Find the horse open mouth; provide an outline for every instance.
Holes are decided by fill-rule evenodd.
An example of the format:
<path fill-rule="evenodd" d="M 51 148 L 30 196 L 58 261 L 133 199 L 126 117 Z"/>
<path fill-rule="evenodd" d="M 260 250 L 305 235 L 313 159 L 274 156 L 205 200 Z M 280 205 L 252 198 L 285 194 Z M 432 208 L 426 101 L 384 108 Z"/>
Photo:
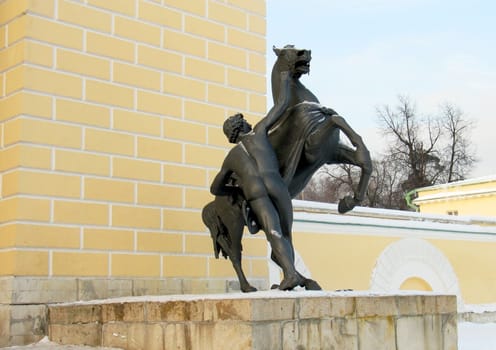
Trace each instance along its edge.
<path fill-rule="evenodd" d="M 310 61 L 308 60 L 300 60 L 295 63 L 295 70 L 300 73 L 303 74 L 309 73 L 310 69 Z"/>

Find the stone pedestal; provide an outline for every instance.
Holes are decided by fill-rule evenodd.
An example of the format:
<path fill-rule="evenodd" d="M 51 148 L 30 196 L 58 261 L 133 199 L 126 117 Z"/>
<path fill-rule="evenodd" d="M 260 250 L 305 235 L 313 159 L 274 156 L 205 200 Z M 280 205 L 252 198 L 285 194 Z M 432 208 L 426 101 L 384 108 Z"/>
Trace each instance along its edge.
<path fill-rule="evenodd" d="M 35 277 L 1 277 L 0 282 L 0 347 L 31 344 L 40 340 L 47 334 L 47 313 L 49 304 L 121 297 L 127 296 L 185 294 L 226 293 L 239 290 L 239 282 L 222 279 L 138 279 L 77 278 Z M 251 282 L 256 286 L 262 289 L 268 288 L 266 281 L 260 279 Z"/>
<path fill-rule="evenodd" d="M 258 292 L 251 294 L 233 294 L 149 297 L 140 297 L 49 306 L 48 328 L 50 340 L 64 344 L 81 344 L 95 346 L 119 347 L 125 349 L 271 349 L 410 350 L 457 350 L 457 310 L 456 297 L 440 295 L 371 295 L 367 293 L 287 292 Z"/>

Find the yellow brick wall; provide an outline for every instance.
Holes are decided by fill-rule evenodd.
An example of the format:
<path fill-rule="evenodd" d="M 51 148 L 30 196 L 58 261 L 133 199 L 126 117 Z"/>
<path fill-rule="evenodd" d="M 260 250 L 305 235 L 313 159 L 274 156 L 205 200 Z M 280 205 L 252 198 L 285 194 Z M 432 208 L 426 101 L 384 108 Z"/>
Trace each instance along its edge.
<path fill-rule="evenodd" d="M 265 0 L 158 0 L 0 0 L 0 276 L 140 277 L 235 278 L 230 262 L 214 260 L 210 237 L 200 218 L 201 208 L 211 199 L 208 188 L 229 146 L 220 130 L 223 120 L 233 112 L 242 112 L 254 121 L 265 113 L 266 76 L 265 67 Z M 261 236 L 245 239 L 245 267 L 249 277 L 267 277 L 265 239 Z"/>

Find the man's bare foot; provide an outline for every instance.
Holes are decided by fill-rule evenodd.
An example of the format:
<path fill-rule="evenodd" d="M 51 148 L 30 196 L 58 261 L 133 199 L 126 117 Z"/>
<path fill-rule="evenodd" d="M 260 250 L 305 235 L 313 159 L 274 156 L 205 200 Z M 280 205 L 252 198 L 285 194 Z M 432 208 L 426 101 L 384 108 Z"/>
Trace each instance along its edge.
<path fill-rule="evenodd" d="M 300 276 L 299 274 L 295 274 L 295 275 L 290 276 L 283 279 L 280 284 L 279 287 L 280 290 L 291 290 L 296 287 L 299 286 L 303 286 L 305 282 L 305 279 Z"/>

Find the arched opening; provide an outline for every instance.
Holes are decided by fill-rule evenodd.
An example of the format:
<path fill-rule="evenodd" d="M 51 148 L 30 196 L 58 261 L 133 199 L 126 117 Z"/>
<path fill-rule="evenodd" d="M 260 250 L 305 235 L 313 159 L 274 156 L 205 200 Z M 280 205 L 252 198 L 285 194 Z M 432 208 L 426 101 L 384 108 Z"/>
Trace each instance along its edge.
<path fill-rule="evenodd" d="M 459 309 L 463 307 L 463 303 L 457 277 L 453 269 L 448 260 L 441 251 L 431 244 L 423 239 L 409 238 L 405 238 L 397 241 L 389 245 L 381 254 L 376 261 L 376 265 L 372 273 L 371 280 L 370 289 L 374 291 L 387 292 L 392 292 L 400 290 L 414 290 L 439 292 L 457 295 Z"/>
<path fill-rule="evenodd" d="M 428 282 L 427 283 L 424 279 L 417 277 L 410 277 L 405 280 L 400 286 L 400 290 L 405 290 L 426 291 L 433 291 L 433 289 Z"/>

